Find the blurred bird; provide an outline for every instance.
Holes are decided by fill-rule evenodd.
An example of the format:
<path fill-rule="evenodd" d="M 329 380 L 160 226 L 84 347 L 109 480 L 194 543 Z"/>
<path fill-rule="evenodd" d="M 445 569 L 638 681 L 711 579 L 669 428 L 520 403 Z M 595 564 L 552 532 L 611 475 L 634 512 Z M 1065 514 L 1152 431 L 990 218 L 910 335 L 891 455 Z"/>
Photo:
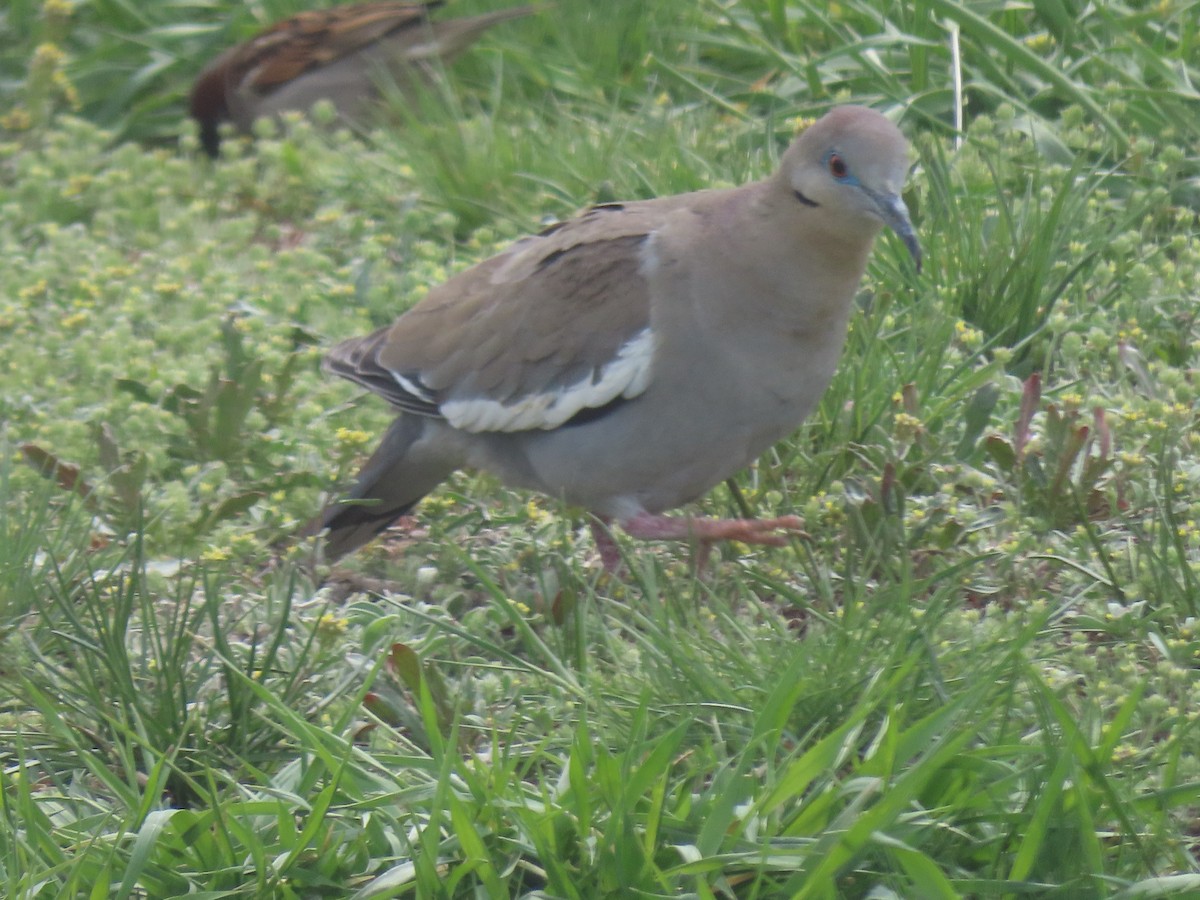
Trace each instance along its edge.
<path fill-rule="evenodd" d="M 394 82 L 401 90 L 413 88 L 415 79 L 430 80 L 440 64 L 449 62 L 481 36 L 486 29 L 502 21 L 531 14 L 537 7 L 521 6 L 463 18 L 431 21 L 428 12 L 442 5 L 441 0 L 425 3 L 403 2 L 370 2 L 303 12 L 286 19 L 221 54 L 198 75 L 190 96 L 190 113 L 199 123 L 202 148 L 213 158 L 219 154 L 221 122 L 232 121 L 240 131 L 248 133 L 255 119 L 293 110 L 306 112 L 320 99 L 330 100 L 342 120 L 359 123 L 380 98 L 380 83 Z"/>
<path fill-rule="evenodd" d="M 920 248 L 900 193 L 908 170 L 907 142 L 890 120 L 865 107 L 837 107 L 798 136 L 771 178 L 739 187 L 594 207 L 575 219 L 548 228 L 439 285 L 389 327 L 336 346 L 325 367 L 380 394 L 400 413 L 344 500 L 330 506 L 305 529 L 308 535 L 326 531 L 325 556 L 332 561 L 368 542 L 460 466 L 492 472 L 508 485 L 533 489 L 588 510 L 602 561 L 609 570 L 619 567 L 620 555 L 607 526 L 613 521 L 634 538 L 692 540 L 702 557 L 715 540 L 780 545 L 803 524 L 795 515 L 763 520 L 669 517 L 662 512 L 696 499 L 793 431 L 818 402 L 836 368 L 856 293 L 876 236 L 886 225 L 897 233 L 920 268 Z"/>

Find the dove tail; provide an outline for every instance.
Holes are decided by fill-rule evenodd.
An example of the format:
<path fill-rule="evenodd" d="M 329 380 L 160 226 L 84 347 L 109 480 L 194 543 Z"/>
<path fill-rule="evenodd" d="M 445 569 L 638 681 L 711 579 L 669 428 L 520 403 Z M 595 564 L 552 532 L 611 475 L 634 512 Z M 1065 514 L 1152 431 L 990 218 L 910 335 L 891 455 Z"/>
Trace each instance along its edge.
<path fill-rule="evenodd" d="M 324 553 L 326 561 L 335 561 L 366 544 L 400 517 L 411 511 L 421 499 L 460 466 L 460 460 L 445 453 L 445 442 L 437 439 L 431 419 L 415 415 L 401 415 L 393 423 L 378 447 L 359 473 L 353 487 L 340 499 L 327 507 L 302 529 L 301 536 L 311 536 L 325 532 Z"/>

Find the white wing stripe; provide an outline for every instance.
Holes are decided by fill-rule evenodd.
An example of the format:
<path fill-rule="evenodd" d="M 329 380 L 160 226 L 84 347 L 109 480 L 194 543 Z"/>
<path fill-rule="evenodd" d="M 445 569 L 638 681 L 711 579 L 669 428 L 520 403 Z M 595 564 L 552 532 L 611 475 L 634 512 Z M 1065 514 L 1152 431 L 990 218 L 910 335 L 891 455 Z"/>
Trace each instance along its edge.
<path fill-rule="evenodd" d="M 440 405 L 440 412 L 452 426 L 466 432 L 515 431 L 556 428 L 584 409 L 602 406 L 619 397 L 633 398 L 643 392 L 649 384 L 655 347 L 655 338 L 650 328 L 645 328 L 623 344 L 614 358 L 600 369 L 599 377 L 587 376 L 556 390 L 529 395 L 507 404 L 485 398 L 454 399 Z M 394 375 L 401 386 L 419 396 L 423 396 L 401 381 L 400 376 Z"/>
<path fill-rule="evenodd" d="M 414 381 L 394 371 L 389 371 L 393 378 L 399 386 L 401 390 L 423 401 L 430 403 L 436 403 L 434 396 L 422 385 L 418 381 Z"/>

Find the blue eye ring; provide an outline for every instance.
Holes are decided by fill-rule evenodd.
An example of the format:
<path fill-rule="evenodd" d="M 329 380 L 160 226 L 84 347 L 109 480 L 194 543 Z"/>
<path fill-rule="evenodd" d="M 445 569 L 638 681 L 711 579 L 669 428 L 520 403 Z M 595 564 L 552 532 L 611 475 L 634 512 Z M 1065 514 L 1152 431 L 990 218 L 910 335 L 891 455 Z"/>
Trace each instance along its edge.
<path fill-rule="evenodd" d="M 823 161 L 830 175 L 836 180 L 842 183 L 853 184 L 858 184 L 857 180 L 850 172 L 849 166 L 841 155 L 835 150 L 830 150 L 826 155 Z"/>

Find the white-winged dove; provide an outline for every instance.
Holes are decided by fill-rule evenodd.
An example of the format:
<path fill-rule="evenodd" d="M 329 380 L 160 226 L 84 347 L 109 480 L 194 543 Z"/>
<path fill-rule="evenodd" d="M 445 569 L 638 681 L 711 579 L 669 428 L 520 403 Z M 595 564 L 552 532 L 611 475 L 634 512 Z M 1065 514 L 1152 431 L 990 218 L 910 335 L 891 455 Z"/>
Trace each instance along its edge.
<path fill-rule="evenodd" d="M 460 466 L 487 470 L 509 485 L 536 490 L 590 511 L 601 558 L 609 569 L 621 560 L 606 526 L 612 520 L 635 538 L 692 540 L 703 548 L 722 539 L 779 546 L 802 523 L 794 516 L 763 520 L 668 517 L 662 512 L 696 499 L 794 430 L 817 403 L 835 371 L 856 292 L 877 233 L 890 225 L 920 266 L 920 247 L 900 194 L 909 165 L 905 137 L 887 118 L 865 107 L 837 107 L 798 136 L 772 177 L 740 187 L 593 207 L 575 219 L 552 226 L 441 284 L 386 329 L 338 345 L 325 360 L 327 369 L 373 390 L 401 412 L 344 500 L 328 507 L 305 531 L 326 531 L 326 557 L 334 560 L 366 543 Z"/>
<path fill-rule="evenodd" d="M 491 26 L 501 21 L 530 14 L 536 7 L 521 6 L 464 18 L 430 21 L 428 11 L 442 5 L 441 0 L 429 2 L 371 2 L 303 12 L 279 22 L 218 56 L 196 79 L 190 97 L 190 113 L 199 122 L 201 145 L 211 157 L 219 154 L 221 122 L 230 121 L 243 132 L 248 132 L 256 119 L 294 110 L 306 112 L 319 100 L 328 99 L 343 120 L 358 123 L 380 96 L 381 77 L 403 88 L 412 85 L 414 76 L 428 79 L 435 71 L 437 62 L 449 62 Z"/>

